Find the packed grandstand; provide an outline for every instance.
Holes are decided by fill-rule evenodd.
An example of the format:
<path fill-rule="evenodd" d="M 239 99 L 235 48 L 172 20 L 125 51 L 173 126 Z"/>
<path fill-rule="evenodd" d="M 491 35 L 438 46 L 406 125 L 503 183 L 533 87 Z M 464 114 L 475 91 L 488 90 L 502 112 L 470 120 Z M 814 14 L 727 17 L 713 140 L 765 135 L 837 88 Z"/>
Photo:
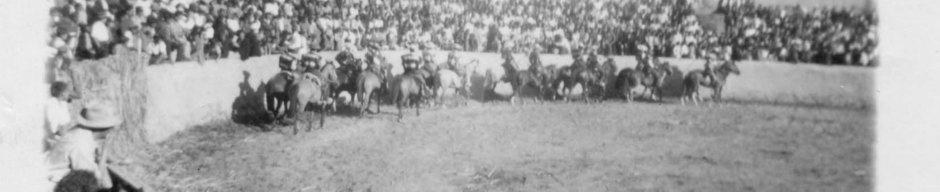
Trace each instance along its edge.
<path fill-rule="evenodd" d="M 713 54 L 734 60 L 767 60 L 868 66 L 877 54 L 877 19 L 872 10 L 848 8 L 829 8 L 790 6 L 766 6 L 747 0 L 518 0 L 270 0 L 60 0 L 50 12 L 53 17 L 51 46 L 57 49 L 56 55 L 64 61 L 101 58 L 111 55 L 118 45 L 148 53 L 151 63 L 226 58 L 233 52 L 245 57 L 291 52 L 355 50 L 373 46 L 383 50 L 399 50 L 409 47 L 423 47 L 428 49 L 495 52 L 508 51 L 565 54 L 575 50 L 589 49 L 605 55 L 634 55 L 639 51 L 648 51 L 657 57 L 700 58 Z"/>

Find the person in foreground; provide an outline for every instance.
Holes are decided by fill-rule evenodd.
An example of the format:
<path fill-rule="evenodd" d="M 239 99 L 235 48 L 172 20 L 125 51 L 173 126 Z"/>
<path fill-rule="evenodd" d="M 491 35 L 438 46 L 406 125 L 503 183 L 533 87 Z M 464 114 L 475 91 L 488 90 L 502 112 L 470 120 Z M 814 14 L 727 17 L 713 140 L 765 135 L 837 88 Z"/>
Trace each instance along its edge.
<path fill-rule="evenodd" d="M 105 148 L 106 144 L 107 135 L 112 128 L 122 123 L 121 119 L 116 112 L 116 108 L 112 103 L 104 101 L 89 101 L 81 111 L 81 116 L 76 119 L 77 125 L 72 127 L 61 130 L 57 134 L 60 136 L 54 142 L 50 151 L 47 152 L 47 157 L 46 162 L 49 168 L 49 173 L 48 178 L 50 182 L 58 184 L 69 174 L 78 171 L 86 171 L 91 173 L 97 182 L 96 189 L 110 189 L 112 186 L 111 179 L 108 172 L 106 163 L 107 155 Z"/>

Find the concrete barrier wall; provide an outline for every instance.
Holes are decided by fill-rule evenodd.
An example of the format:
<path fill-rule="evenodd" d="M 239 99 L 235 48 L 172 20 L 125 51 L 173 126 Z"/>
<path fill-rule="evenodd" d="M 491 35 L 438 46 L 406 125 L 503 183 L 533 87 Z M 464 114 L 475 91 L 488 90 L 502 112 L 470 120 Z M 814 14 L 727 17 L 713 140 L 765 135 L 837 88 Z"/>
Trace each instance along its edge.
<path fill-rule="evenodd" d="M 260 57 L 243 61 L 235 59 L 208 61 L 202 64 L 191 62 L 150 66 L 147 70 L 149 94 L 145 125 L 148 131 L 149 141 L 160 141 L 174 133 L 188 127 L 219 119 L 230 119 L 239 108 L 253 103 L 245 100 L 255 98 L 261 101 L 256 95 L 261 83 L 278 72 L 276 65 L 277 57 Z"/>
<path fill-rule="evenodd" d="M 159 141 L 184 128 L 220 119 L 232 119 L 238 121 L 249 121 L 260 112 L 262 99 L 259 89 L 265 81 L 278 72 L 277 56 L 265 56 L 244 61 L 235 59 L 208 61 L 201 65 L 192 62 L 151 66 L 147 71 L 150 92 L 146 122 L 151 141 Z M 873 102 L 873 70 L 869 68 L 830 66 L 822 66 L 811 64 L 795 64 L 771 62 L 738 62 L 742 75 L 730 77 L 724 95 L 729 100 L 771 103 L 830 106 L 835 107 L 870 107 Z M 703 68 L 704 60 L 663 59 L 677 67 L 681 72 L 668 78 L 666 94 L 667 98 L 677 96 L 681 79 L 686 71 Z M 502 60 L 497 53 L 456 53 L 462 58 L 461 63 L 477 59 L 479 64 L 473 71 L 482 75 L 487 69 L 501 75 Z M 545 55 L 541 58 L 546 65 L 569 65 L 572 60 L 570 56 L 556 55 Z M 383 53 L 394 66 L 393 72 L 401 73 L 400 56 L 406 52 L 396 51 Z M 634 57 L 614 57 L 619 69 L 634 67 L 636 63 Z M 519 67 L 528 67 L 527 55 L 517 54 Z M 447 52 L 434 52 L 437 56 L 437 62 L 444 62 L 447 56 Z M 334 59 L 336 52 L 322 53 L 325 58 Z M 701 93 L 706 96 L 711 94 L 710 90 L 706 90 Z M 357 56 L 362 57 L 361 51 Z"/>

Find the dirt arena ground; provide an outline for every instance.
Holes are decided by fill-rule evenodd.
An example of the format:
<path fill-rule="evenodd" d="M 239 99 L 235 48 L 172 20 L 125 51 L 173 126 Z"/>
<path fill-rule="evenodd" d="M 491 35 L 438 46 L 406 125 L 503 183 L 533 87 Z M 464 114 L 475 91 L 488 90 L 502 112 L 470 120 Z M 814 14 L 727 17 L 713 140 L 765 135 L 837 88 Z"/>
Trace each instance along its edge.
<path fill-rule="evenodd" d="M 171 152 L 154 160 L 158 165 L 149 170 L 158 176 L 152 183 L 160 191 L 455 191 L 830 191 L 872 191 L 873 111 L 841 108 L 816 108 L 747 104 L 725 104 L 718 106 L 686 106 L 670 103 L 627 103 L 608 101 L 600 104 L 552 102 L 512 106 L 505 102 L 483 103 L 471 102 L 470 106 L 446 109 L 436 108 L 425 110 L 417 118 L 413 110 L 407 110 L 404 122 L 396 124 L 393 107 L 384 106 L 382 113 L 360 118 L 342 114 L 328 117 L 325 128 L 294 136 L 287 127 L 279 127 L 264 133 L 256 127 L 224 122 L 189 129 L 160 144 Z"/>

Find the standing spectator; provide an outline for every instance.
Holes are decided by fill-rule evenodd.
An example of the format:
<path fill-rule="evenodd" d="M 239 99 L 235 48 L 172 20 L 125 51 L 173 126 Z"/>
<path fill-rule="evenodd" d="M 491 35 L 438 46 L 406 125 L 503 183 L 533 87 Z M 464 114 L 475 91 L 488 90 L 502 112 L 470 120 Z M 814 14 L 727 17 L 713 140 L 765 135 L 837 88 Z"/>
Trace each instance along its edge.
<path fill-rule="evenodd" d="M 205 51 L 204 50 L 208 43 L 209 37 L 210 32 L 207 33 L 208 26 L 200 26 L 195 28 L 192 32 L 193 46 L 193 51 L 192 55 L 193 59 L 197 61 L 198 63 L 203 64 L 206 57 Z"/>
<path fill-rule="evenodd" d="M 134 48 L 141 47 L 139 39 L 137 37 L 140 32 L 142 25 L 145 20 L 144 12 L 142 8 L 136 7 L 133 12 L 127 13 L 121 20 L 120 29 L 122 37 L 121 41 L 122 40 L 127 48 Z"/>
<path fill-rule="evenodd" d="M 177 14 L 177 16 L 172 18 L 169 22 L 167 30 L 168 34 L 164 37 L 167 48 L 167 53 L 170 54 L 169 58 L 171 62 L 177 62 L 186 61 L 190 59 L 191 44 L 187 38 L 187 32 L 183 27 L 181 21 L 185 19 L 185 16 L 181 14 Z"/>

